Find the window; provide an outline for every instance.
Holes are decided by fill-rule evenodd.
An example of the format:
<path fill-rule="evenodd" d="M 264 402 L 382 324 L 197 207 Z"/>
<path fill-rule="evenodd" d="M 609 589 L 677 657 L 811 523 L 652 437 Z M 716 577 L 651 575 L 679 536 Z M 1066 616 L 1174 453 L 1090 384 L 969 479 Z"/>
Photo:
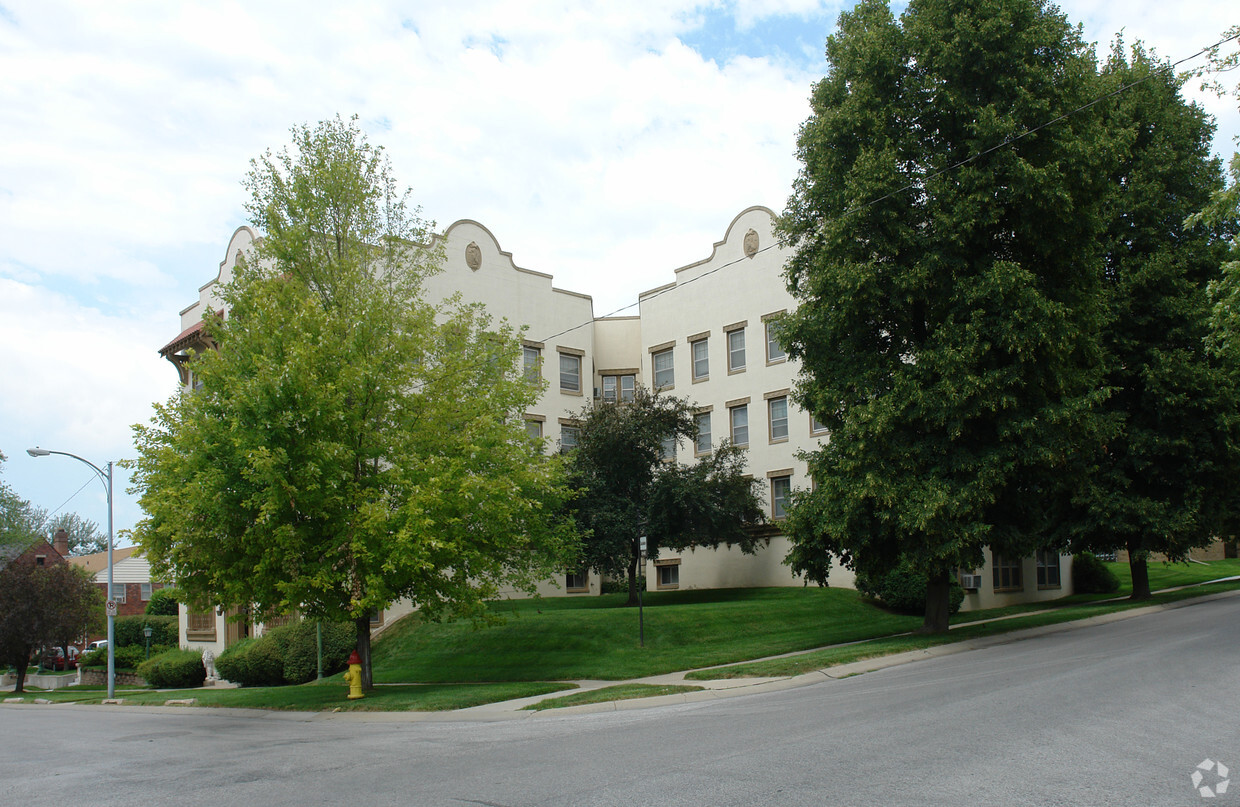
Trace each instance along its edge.
<path fill-rule="evenodd" d="M 542 421 L 531 419 L 526 419 L 525 424 L 527 434 L 531 439 L 540 440 L 543 438 L 543 425 Z"/>
<path fill-rule="evenodd" d="M 786 396 L 770 398 L 768 402 L 769 424 L 769 437 L 771 443 L 788 440 L 788 409 Z"/>
<path fill-rule="evenodd" d="M 560 453 L 569 453 L 577 447 L 580 431 L 579 427 L 571 426 L 562 426 L 560 440 Z"/>
<path fill-rule="evenodd" d="M 214 611 L 200 611 L 188 610 L 186 620 L 186 639 L 214 641 L 216 636 L 216 623 Z"/>
<path fill-rule="evenodd" d="M 560 391 L 576 394 L 581 394 L 581 357 L 565 353 L 559 353 L 560 367 Z"/>
<path fill-rule="evenodd" d="M 383 624 L 384 620 L 384 613 L 383 609 L 375 609 L 370 612 L 369 619 L 371 626 L 378 626 Z"/>
<path fill-rule="evenodd" d="M 602 396 L 605 401 L 614 402 L 618 400 L 626 403 L 634 401 L 635 389 L 635 375 L 627 374 L 625 375 L 603 375 L 602 380 Z"/>
<path fill-rule="evenodd" d="M 112 583 L 112 599 L 119 603 L 126 603 L 126 584 L 122 583 Z"/>
<path fill-rule="evenodd" d="M 655 561 L 657 577 L 657 589 L 674 589 L 679 587 L 679 571 L 680 559 Z"/>
<path fill-rule="evenodd" d="M 46 560 L 46 555 L 37 555 L 35 558 L 35 565 L 40 567 L 45 566 Z"/>
<path fill-rule="evenodd" d="M 765 323 L 765 331 L 767 347 L 767 361 L 770 363 L 782 361 L 786 360 L 786 352 L 778 342 L 779 324 L 778 320 L 772 320 Z"/>
<path fill-rule="evenodd" d="M 656 389 L 669 388 L 674 386 L 674 375 L 673 352 L 670 348 L 653 354 L 654 376 L 654 385 Z"/>
<path fill-rule="evenodd" d="M 730 408 L 731 430 L 731 440 L 734 445 L 741 446 L 748 445 L 749 440 L 747 410 L 747 405 L 741 404 Z"/>
<path fill-rule="evenodd" d="M 810 416 L 810 430 L 812 435 L 817 435 L 826 433 L 827 427 L 822 423 L 812 414 Z"/>
<path fill-rule="evenodd" d="M 152 588 L 152 584 L 149 582 L 140 583 L 140 599 L 145 602 L 151 600 Z"/>
<path fill-rule="evenodd" d="M 705 380 L 709 375 L 709 362 L 708 339 L 701 339 L 691 343 L 693 365 L 692 366 L 692 377 L 694 381 Z"/>
<path fill-rule="evenodd" d="M 729 372 L 737 372 L 745 369 L 746 362 L 745 351 L 745 333 L 743 328 L 728 332 L 727 336 L 728 348 L 728 366 Z"/>
<path fill-rule="evenodd" d="M 660 449 L 660 460 L 666 462 L 675 460 L 677 441 L 676 435 L 673 434 L 663 438 Z"/>
<path fill-rule="evenodd" d="M 565 575 L 565 589 L 567 593 L 583 593 L 589 591 L 589 585 L 588 572 L 584 570 L 576 572 L 570 572 Z"/>
<path fill-rule="evenodd" d="M 1058 552 L 1053 550 L 1041 550 L 1036 553 L 1037 573 L 1037 584 L 1039 589 L 1048 588 L 1061 588 L 1060 565 L 1060 560 Z"/>
<path fill-rule="evenodd" d="M 770 481 L 771 485 L 771 511 L 773 519 L 782 519 L 786 518 L 791 490 L 791 480 L 789 475 L 773 476 Z"/>
<path fill-rule="evenodd" d="M 536 347 L 525 345 L 523 348 L 523 369 L 525 378 L 532 381 L 539 379 L 541 372 L 541 351 Z"/>
<path fill-rule="evenodd" d="M 1013 559 L 996 553 L 992 557 L 993 577 L 993 587 L 995 591 L 1012 590 L 1023 590 L 1021 575 L 1021 559 L 1017 558 Z"/>
<path fill-rule="evenodd" d="M 695 415 L 695 422 L 698 432 L 695 444 L 695 453 L 700 455 L 710 453 L 712 443 L 711 432 L 711 412 L 703 412 Z"/>

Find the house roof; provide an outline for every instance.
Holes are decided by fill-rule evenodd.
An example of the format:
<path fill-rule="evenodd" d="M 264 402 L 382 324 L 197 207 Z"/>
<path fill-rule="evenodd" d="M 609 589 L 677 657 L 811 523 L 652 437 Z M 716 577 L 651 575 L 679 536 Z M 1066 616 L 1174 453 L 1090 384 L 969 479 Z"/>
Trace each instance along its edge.
<path fill-rule="evenodd" d="M 84 568 L 93 575 L 107 568 L 108 555 L 107 551 L 96 553 L 66 558 L 70 564 Z M 139 547 L 132 546 L 119 548 L 113 548 L 113 559 L 116 564 L 139 551 Z"/>
<path fill-rule="evenodd" d="M 174 339 L 165 346 L 159 350 L 160 355 L 166 355 L 178 352 L 200 341 L 198 334 L 203 330 L 203 322 L 199 320 L 183 331 Z"/>

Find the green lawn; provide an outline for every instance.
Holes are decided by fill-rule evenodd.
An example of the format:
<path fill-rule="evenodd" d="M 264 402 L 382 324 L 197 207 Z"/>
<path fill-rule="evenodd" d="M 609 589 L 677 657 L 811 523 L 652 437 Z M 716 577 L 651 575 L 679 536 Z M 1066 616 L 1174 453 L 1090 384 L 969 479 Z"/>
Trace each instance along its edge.
<path fill-rule="evenodd" d="M 363 699 L 351 701 L 347 699 L 348 687 L 337 680 L 296 686 L 225 689 L 206 688 L 187 690 L 154 691 L 148 690 L 117 691 L 116 695 L 126 704 L 143 705 L 164 705 L 167 700 L 195 698 L 198 706 L 318 711 L 446 711 L 571 689 L 574 685 L 559 683 L 528 683 L 402 685 L 377 687 Z M 106 698 L 106 692 L 71 688 L 41 693 L 26 698 L 30 703 L 37 697 L 59 703 L 76 703 L 97 704 Z"/>
<path fill-rule="evenodd" d="M 442 710 L 525 697 L 570 688 L 550 681 L 573 679 L 621 680 L 718 665 L 731 665 L 725 669 L 696 673 L 689 677 L 785 676 L 875 656 L 1086 617 L 1145 604 L 1099 600 L 1125 596 L 1130 590 L 1127 564 L 1109 564 L 1121 581 L 1121 590 L 1115 595 L 1079 595 L 1061 600 L 955 615 L 949 636 L 903 636 L 921 624 L 921 618 L 890 613 L 867 602 L 851 589 L 789 588 L 741 589 L 647 593 L 645 610 L 645 648 L 638 645 L 638 609 L 623 606 L 624 595 L 502 601 L 492 607 L 504 623 L 480 628 L 468 623 L 424 623 L 415 615 L 402 620 L 374 642 L 374 679 L 381 685 L 361 701 L 347 701 L 339 679 L 295 687 L 191 690 L 179 692 L 117 691 L 127 702 L 160 704 L 171 698 L 196 697 L 200 705 L 313 710 Z M 1151 564 L 1150 579 L 1155 590 L 1240 574 L 1240 559 L 1198 564 Z M 37 695 L 53 701 L 99 702 L 105 696 L 100 687 L 72 687 Z M 631 692 L 598 690 L 558 700 L 556 705 L 643 696 L 651 690 Z M 1169 602 L 1216 591 L 1240 588 L 1240 581 L 1156 596 L 1154 602 Z M 817 648 L 826 648 L 789 658 L 741 665 L 737 662 Z M 981 619 L 1012 616 L 1000 622 L 976 624 Z"/>
<path fill-rule="evenodd" d="M 403 620 L 377 640 L 372 655 L 376 682 L 464 682 L 582 679 L 621 680 L 748 659 L 910 630 L 920 624 L 920 618 L 888 613 L 861 601 L 856 592 L 848 589 L 766 588 L 652 593 L 645 598 L 645 648 L 638 643 L 639 609 L 622 606 L 624 595 L 508 601 L 494 605 L 495 612 L 506 620 L 504 624 L 478 628 L 466 623 L 424 623 L 414 615 Z"/>

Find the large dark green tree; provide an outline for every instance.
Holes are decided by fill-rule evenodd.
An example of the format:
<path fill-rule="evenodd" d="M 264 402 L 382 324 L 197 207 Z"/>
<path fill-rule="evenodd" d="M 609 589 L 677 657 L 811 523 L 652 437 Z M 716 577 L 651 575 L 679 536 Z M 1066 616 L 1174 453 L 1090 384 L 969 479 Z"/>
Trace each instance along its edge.
<path fill-rule="evenodd" d="M 1181 78 L 1136 45 L 1129 55 L 1118 40 L 1100 76 L 1106 90 L 1129 86 L 1106 103 L 1105 120 L 1120 159 L 1111 176 L 1106 197 L 1105 266 L 1104 298 L 1109 311 L 1104 333 L 1106 385 L 1112 391 L 1102 408 L 1116 428 L 1097 455 L 1096 464 L 1077 496 L 1084 509 L 1076 545 L 1096 551 L 1128 550 L 1135 600 L 1151 596 L 1146 562 L 1150 551 L 1181 560 L 1192 548 L 1207 545 L 1229 521 L 1237 470 L 1232 461 L 1237 439 L 1238 393 L 1223 364 L 1209 349 L 1212 307 L 1207 287 L 1219 278 L 1227 247 L 1224 222 L 1185 224 L 1190 215 L 1202 209 L 1222 186 L 1220 163 L 1209 154 L 1214 127 L 1203 110 L 1180 97 Z"/>
<path fill-rule="evenodd" d="M 665 441 L 692 441 L 698 434 L 688 401 L 639 388 L 631 402 L 596 400 L 581 410 L 578 443 L 569 456 L 571 485 L 579 491 L 572 504 L 576 522 L 588 534 L 583 543 L 582 566 L 613 578 L 628 577 L 630 604 L 637 604 L 637 579 L 640 562 L 640 537 L 646 536 L 648 557 L 657 558 L 662 548 L 681 550 L 691 547 L 739 546 L 744 552 L 755 552 L 761 536 L 752 529 L 764 519 L 756 491 L 757 482 L 744 474 L 744 452 L 725 443 L 691 465 L 664 460 Z"/>
<path fill-rule="evenodd" d="M 788 526 L 794 545 L 788 560 L 795 570 L 824 583 L 834 558 L 856 571 L 879 573 L 904 559 L 929 577 L 924 630 L 946 630 L 950 579 L 955 569 L 981 566 L 984 547 L 1019 555 L 1066 539 L 1065 498 L 1074 453 L 1098 443 L 1099 370 L 1101 189 L 1110 155 L 1096 109 L 1070 114 L 1092 98 L 1098 74 L 1093 54 L 1055 6 L 1040 0 L 913 0 L 898 20 L 883 0 L 867 0 L 840 17 L 838 30 L 827 41 L 828 74 L 813 87 L 812 114 L 800 131 L 797 150 L 803 166 L 780 225 L 795 251 L 786 271 L 789 288 L 800 303 L 785 328 L 789 353 L 804 364 L 797 397 L 831 432 L 831 440 L 809 458 L 817 489 L 796 495 Z"/>
<path fill-rule="evenodd" d="M 370 614 L 400 598 L 410 598 L 428 619 L 447 612 L 487 619 L 486 602 L 507 585 L 528 590 L 571 562 L 575 533 L 560 518 L 565 490 L 556 459 L 545 457 L 526 435 L 522 417 L 539 392 L 521 373 L 519 336 L 507 325 L 493 325 L 482 309 L 450 299 L 434 306 L 422 297 L 423 280 L 439 268 L 439 254 L 428 247 L 430 231 L 398 190 L 387 160 L 352 123 L 337 119 L 294 130 L 293 148 L 255 160 L 247 181 L 250 215 L 264 237 L 223 292 L 227 317 L 204 316 L 204 328 L 219 348 L 193 358 L 201 388 L 157 407 L 153 424 L 137 428 L 136 486 L 147 515 L 135 533 L 159 578 L 174 582 L 184 602 L 258 613 L 299 612 L 309 618 L 355 622 L 365 687 L 370 685 Z"/>

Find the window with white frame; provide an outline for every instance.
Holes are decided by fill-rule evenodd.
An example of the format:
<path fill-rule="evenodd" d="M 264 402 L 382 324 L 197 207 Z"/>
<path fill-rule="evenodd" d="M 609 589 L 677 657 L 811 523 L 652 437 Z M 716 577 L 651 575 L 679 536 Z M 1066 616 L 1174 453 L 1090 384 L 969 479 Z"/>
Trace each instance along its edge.
<path fill-rule="evenodd" d="M 126 603 L 126 584 L 122 583 L 113 583 L 111 588 L 112 594 L 111 599 L 112 599 L 119 603 Z"/>
<path fill-rule="evenodd" d="M 140 583 L 140 597 L 143 602 L 151 600 L 152 590 L 152 584 L 149 582 Z"/>
<path fill-rule="evenodd" d="M 692 360 L 692 377 L 694 381 L 699 381 L 704 380 L 709 377 L 709 354 L 708 339 L 704 338 L 691 342 Z"/>
<path fill-rule="evenodd" d="M 581 394 L 581 356 L 560 352 L 559 357 L 560 369 L 559 376 L 560 380 L 559 385 L 562 392 Z"/>
<path fill-rule="evenodd" d="M 1037 576 L 1037 584 L 1039 589 L 1052 588 L 1061 588 L 1060 561 L 1059 552 L 1052 550 L 1039 550 L 1036 554 Z"/>
<path fill-rule="evenodd" d="M 810 416 L 810 431 L 812 435 L 816 435 L 825 434 L 827 431 L 827 427 L 822 423 L 812 414 Z"/>
<path fill-rule="evenodd" d="M 791 491 L 791 475 L 777 475 L 770 478 L 771 490 L 771 510 L 772 518 L 778 520 L 786 518 Z"/>
<path fill-rule="evenodd" d="M 737 372 L 745 369 L 746 364 L 745 335 L 744 327 L 727 332 L 728 356 L 728 366 L 729 372 Z"/>
<path fill-rule="evenodd" d="M 701 412 L 695 415 L 695 424 L 697 428 L 697 435 L 695 443 L 695 453 L 701 455 L 709 453 L 712 447 L 711 426 L 711 414 L 708 410 L 707 412 Z"/>
<path fill-rule="evenodd" d="M 602 397 L 605 401 L 612 402 L 618 401 L 628 403 L 634 401 L 636 378 L 634 374 L 624 374 L 620 375 L 602 375 Z"/>
<path fill-rule="evenodd" d="M 769 320 L 764 323 L 767 349 L 767 362 L 772 363 L 786 360 L 786 352 L 779 342 L 779 336 L 780 324 L 778 320 Z"/>
<path fill-rule="evenodd" d="M 768 402 L 769 428 L 769 439 L 771 443 L 786 441 L 788 437 L 788 400 L 786 395 L 770 398 Z"/>
<path fill-rule="evenodd" d="M 738 446 L 747 446 L 749 441 L 747 404 L 738 404 L 729 408 L 731 442 Z"/>
<path fill-rule="evenodd" d="M 539 348 L 528 345 L 523 345 L 523 370 L 525 378 L 532 381 L 539 379 L 541 374 L 541 352 Z"/>
<path fill-rule="evenodd" d="M 654 385 L 656 389 L 670 388 L 674 386 L 674 374 L 673 353 L 672 349 L 667 349 L 652 354 L 654 373 Z"/>
<path fill-rule="evenodd" d="M 531 439 L 540 440 L 543 438 L 543 422 L 536 419 L 528 418 L 524 421 L 527 434 Z"/>
<path fill-rule="evenodd" d="M 571 426 L 561 425 L 560 444 L 560 451 L 562 454 L 570 452 L 576 448 L 578 444 L 580 433 L 580 428 L 576 426 Z"/>
<path fill-rule="evenodd" d="M 676 435 L 672 434 L 663 438 L 660 448 L 660 460 L 666 462 L 675 460 L 677 441 Z"/>

